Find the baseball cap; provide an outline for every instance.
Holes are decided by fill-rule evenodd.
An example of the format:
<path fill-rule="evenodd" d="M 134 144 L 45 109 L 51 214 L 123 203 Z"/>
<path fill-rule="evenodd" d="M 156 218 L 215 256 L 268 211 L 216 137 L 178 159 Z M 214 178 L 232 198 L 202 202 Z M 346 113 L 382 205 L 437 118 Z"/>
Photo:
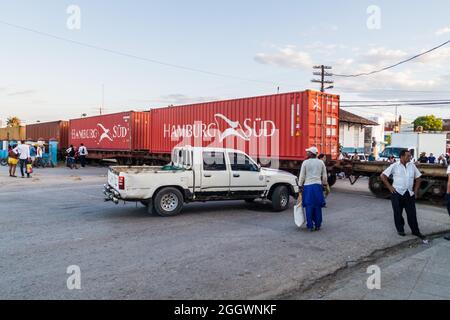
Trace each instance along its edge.
<path fill-rule="evenodd" d="M 315 147 L 311 147 L 305 150 L 308 152 L 310 152 L 316 155 L 318 154 L 318 149 Z"/>

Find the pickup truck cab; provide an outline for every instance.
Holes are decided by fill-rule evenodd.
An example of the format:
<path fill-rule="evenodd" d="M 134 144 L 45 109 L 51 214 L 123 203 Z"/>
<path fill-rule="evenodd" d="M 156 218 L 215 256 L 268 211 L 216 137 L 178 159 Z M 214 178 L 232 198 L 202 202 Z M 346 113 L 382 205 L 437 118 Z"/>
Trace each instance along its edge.
<path fill-rule="evenodd" d="M 108 183 L 104 185 L 105 200 L 112 201 L 117 204 L 120 200 L 137 202 L 141 202 L 149 208 L 149 213 L 154 211 L 161 216 L 172 216 L 180 213 L 184 204 L 196 201 L 233 200 L 244 200 L 251 203 L 256 199 L 266 199 L 271 200 L 273 211 L 283 211 L 289 207 L 290 196 L 296 196 L 299 191 L 297 177 L 284 171 L 260 167 L 255 161 L 240 150 L 217 148 L 188 147 L 176 148 L 172 151 L 172 160 L 170 164 L 161 167 L 147 166 L 111 166 L 108 173 Z"/>

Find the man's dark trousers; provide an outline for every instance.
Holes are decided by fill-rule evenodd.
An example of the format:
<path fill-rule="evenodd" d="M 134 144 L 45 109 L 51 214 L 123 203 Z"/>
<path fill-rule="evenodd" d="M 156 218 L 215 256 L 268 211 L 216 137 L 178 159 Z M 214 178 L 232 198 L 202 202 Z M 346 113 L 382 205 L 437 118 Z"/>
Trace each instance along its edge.
<path fill-rule="evenodd" d="M 27 175 L 28 178 L 31 175 L 27 172 L 27 168 L 26 167 L 28 163 L 28 160 L 26 159 L 19 159 L 19 164 L 22 177 L 24 177 L 24 173 L 28 174 Z"/>
<path fill-rule="evenodd" d="M 84 167 L 85 167 L 86 161 L 86 156 L 84 155 L 80 155 L 79 157 L 81 166 Z"/>
<path fill-rule="evenodd" d="M 450 214 L 450 194 L 446 194 L 447 205 L 447 209 L 449 216 Z"/>
<path fill-rule="evenodd" d="M 413 235 L 419 235 L 420 232 L 417 219 L 415 201 L 415 196 L 410 195 L 409 191 L 405 191 L 407 192 L 403 195 L 396 192 L 391 196 L 391 200 L 394 213 L 394 219 L 396 228 L 398 232 L 404 232 L 404 228 L 405 222 L 402 215 L 404 208 L 407 215 L 407 220 L 410 227 Z"/>

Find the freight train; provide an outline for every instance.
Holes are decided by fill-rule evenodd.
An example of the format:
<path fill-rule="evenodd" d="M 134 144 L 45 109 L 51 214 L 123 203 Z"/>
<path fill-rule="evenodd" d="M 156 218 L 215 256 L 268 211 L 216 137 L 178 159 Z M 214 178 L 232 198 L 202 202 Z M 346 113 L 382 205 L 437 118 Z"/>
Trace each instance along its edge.
<path fill-rule="evenodd" d="M 69 120 L 69 144 L 78 145 L 82 143 L 89 149 L 89 158 L 96 159 L 114 158 L 121 164 L 159 164 L 169 161 L 171 151 L 174 147 L 185 145 L 236 148 L 244 151 L 264 165 L 274 165 L 290 171 L 297 171 L 301 163 L 305 158 L 305 148 L 315 144 L 330 160 L 336 160 L 339 152 L 339 96 L 312 91 L 306 91 L 187 105 L 153 109 L 147 112 L 127 112 Z"/>
<path fill-rule="evenodd" d="M 362 163 L 343 164 L 338 160 L 339 150 L 339 121 L 340 97 L 336 95 L 307 90 L 296 92 L 159 108 L 154 108 L 144 112 L 132 111 L 46 123 L 28 125 L 24 128 L 8 129 L 0 129 L 0 141 L 15 135 L 16 140 L 46 141 L 57 140 L 62 153 L 68 145 L 78 146 L 82 143 L 88 148 L 90 160 L 116 159 L 119 165 L 158 165 L 167 163 L 174 147 L 186 146 L 221 147 L 242 150 L 258 161 L 262 166 L 279 168 L 296 174 L 306 156 L 305 149 L 314 145 L 325 155 L 330 185 L 335 184 L 337 172 L 345 172 L 347 176 L 367 176 L 371 178 L 369 187 L 376 195 L 384 195 L 385 191 L 376 179 L 386 164 Z M 434 197 L 443 195 L 446 175 L 443 168 L 436 168 L 438 173 L 428 170 L 425 176 L 428 191 L 423 193 L 425 198 L 432 192 Z"/>

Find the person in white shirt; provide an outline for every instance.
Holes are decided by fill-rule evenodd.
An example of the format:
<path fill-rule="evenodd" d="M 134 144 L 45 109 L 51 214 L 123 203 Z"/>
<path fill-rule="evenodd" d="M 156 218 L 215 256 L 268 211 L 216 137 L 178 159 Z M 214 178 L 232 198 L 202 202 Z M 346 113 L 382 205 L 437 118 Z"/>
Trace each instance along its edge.
<path fill-rule="evenodd" d="M 21 145 L 20 143 L 14 150 L 15 153 L 19 155 L 19 164 L 22 178 L 24 178 L 24 172 L 26 172 L 28 178 L 32 177 L 29 174 L 26 169 L 27 164 L 31 161 L 30 154 L 30 149 L 28 145 L 26 145 L 24 141 L 21 141 Z"/>
<path fill-rule="evenodd" d="M 448 166 L 447 173 L 448 178 L 447 191 L 446 197 L 447 205 L 447 209 L 449 216 L 450 214 L 450 166 Z M 443 238 L 447 240 L 450 241 L 450 235 L 447 236 Z"/>
<path fill-rule="evenodd" d="M 84 167 L 85 167 L 86 159 L 86 157 L 88 154 L 87 148 L 85 147 L 83 143 L 81 143 L 79 148 L 78 149 L 79 157 L 81 166 Z"/>
<path fill-rule="evenodd" d="M 308 159 L 302 163 L 299 179 L 299 184 L 302 194 L 302 205 L 305 209 L 306 213 L 307 227 L 310 231 L 319 231 L 322 224 L 322 209 L 326 204 L 323 192 L 323 186 L 328 186 L 327 177 L 327 172 L 325 163 L 317 158 L 318 150 L 316 147 L 312 147 L 306 150 L 307 152 Z"/>
<path fill-rule="evenodd" d="M 403 209 L 405 209 L 407 216 L 407 220 L 413 234 L 426 242 L 426 238 L 421 233 L 419 229 L 417 218 L 415 200 L 418 194 L 422 175 L 415 165 L 415 164 L 411 162 L 411 153 L 407 150 L 402 150 L 400 154 L 400 161 L 392 164 L 381 174 L 381 179 L 391 193 L 391 199 L 394 215 L 394 220 L 397 231 L 400 236 L 406 236 L 404 229 L 405 222 L 403 218 Z M 393 184 L 391 185 L 387 179 L 392 175 L 393 177 Z"/>
<path fill-rule="evenodd" d="M 35 166 L 38 167 L 42 165 L 43 166 L 44 166 L 42 161 L 43 155 L 43 150 L 41 146 L 39 145 L 37 145 L 36 152 L 36 157 Z"/>

